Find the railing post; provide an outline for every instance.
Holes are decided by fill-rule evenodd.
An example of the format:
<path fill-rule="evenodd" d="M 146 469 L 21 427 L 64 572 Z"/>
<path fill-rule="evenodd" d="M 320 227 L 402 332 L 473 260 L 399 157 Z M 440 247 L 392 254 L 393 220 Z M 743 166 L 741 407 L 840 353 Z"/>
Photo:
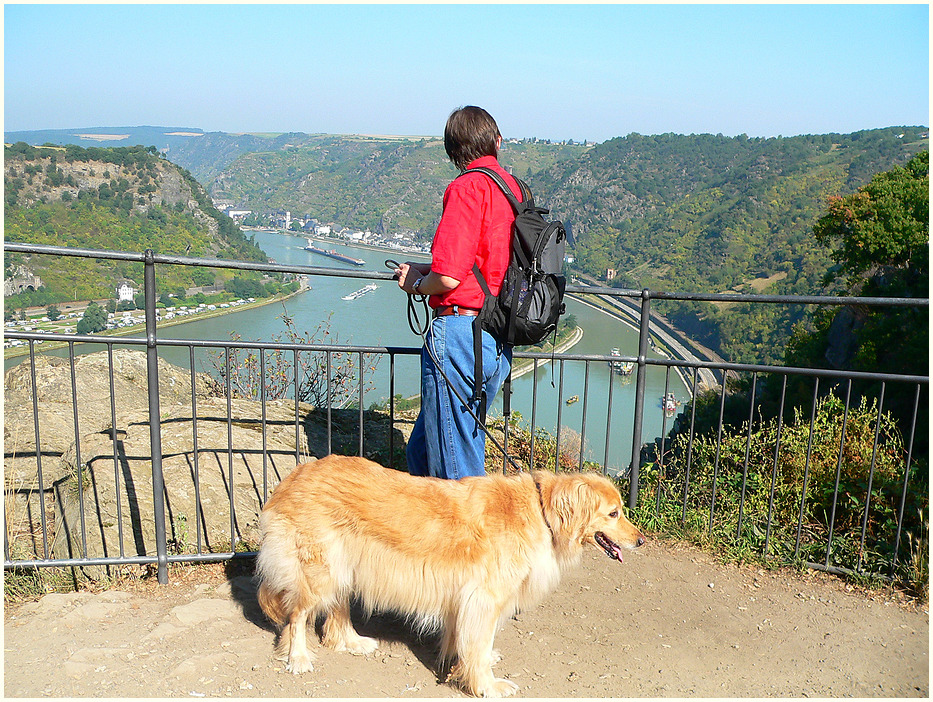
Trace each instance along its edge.
<path fill-rule="evenodd" d="M 639 477 L 646 380 L 646 361 L 648 348 L 650 307 L 650 293 L 649 289 L 643 289 L 641 296 L 641 303 L 637 376 L 633 425 L 632 458 L 629 472 L 630 480 L 630 488 L 628 504 L 630 509 L 634 509 L 637 505 L 639 489 Z"/>
<path fill-rule="evenodd" d="M 144 276 L 145 314 L 147 349 L 147 378 L 149 415 L 153 502 L 156 548 L 158 563 L 157 577 L 160 584 L 166 584 L 168 580 L 168 568 L 166 530 L 164 502 L 164 481 L 163 477 L 159 390 L 158 356 L 156 341 L 156 304 L 155 269 L 152 249 L 145 250 Z"/>

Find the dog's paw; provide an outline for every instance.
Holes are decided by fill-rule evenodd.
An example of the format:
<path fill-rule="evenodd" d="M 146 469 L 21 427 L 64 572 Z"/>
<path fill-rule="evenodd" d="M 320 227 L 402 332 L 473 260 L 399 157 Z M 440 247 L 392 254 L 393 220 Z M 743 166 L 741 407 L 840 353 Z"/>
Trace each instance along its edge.
<path fill-rule="evenodd" d="M 342 640 L 335 645 L 334 649 L 338 651 L 345 651 L 357 655 L 370 655 L 378 649 L 378 640 L 368 637 L 358 636 L 354 638 Z"/>
<path fill-rule="evenodd" d="M 499 678 L 495 678 L 491 684 L 478 691 L 480 696 L 487 698 L 498 698 L 510 696 L 516 693 L 519 689 L 518 685 L 508 680 Z"/>
<path fill-rule="evenodd" d="M 291 655 L 286 664 L 286 670 L 295 675 L 313 671 L 312 657 L 306 655 Z"/>

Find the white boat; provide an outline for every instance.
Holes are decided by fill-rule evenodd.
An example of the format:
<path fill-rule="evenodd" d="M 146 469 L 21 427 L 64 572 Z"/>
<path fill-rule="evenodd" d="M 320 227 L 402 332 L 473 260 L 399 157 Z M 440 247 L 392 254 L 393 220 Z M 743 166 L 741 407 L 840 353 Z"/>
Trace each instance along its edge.
<path fill-rule="evenodd" d="M 618 369 L 621 364 L 621 360 L 617 357 L 621 356 L 620 348 L 615 347 L 611 349 L 611 356 L 614 358 L 609 362 L 611 369 Z"/>
<path fill-rule="evenodd" d="M 364 295 L 377 289 L 377 284 L 372 283 L 354 292 L 342 297 L 343 300 L 354 300 Z"/>
<path fill-rule="evenodd" d="M 619 348 L 611 348 L 611 355 L 614 359 L 610 361 L 610 367 L 616 372 L 623 375 L 631 375 L 634 370 L 634 363 L 630 362 L 623 362 L 621 359 L 621 353 Z"/>
<path fill-rule="evenodd" d="M 672 392 L 668 392 L 662 399 L 662 404 L 663 408 L 666 413 L 670 413 L 674 412 L 681 403 L 677 400 Z"/>

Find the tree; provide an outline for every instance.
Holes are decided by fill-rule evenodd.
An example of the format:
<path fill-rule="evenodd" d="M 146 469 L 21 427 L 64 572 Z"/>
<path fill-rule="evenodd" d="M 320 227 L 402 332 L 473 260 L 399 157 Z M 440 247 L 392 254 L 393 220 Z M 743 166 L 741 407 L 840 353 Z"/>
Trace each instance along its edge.
<path fill-rule="evenodd" d="M 86 309 L 82 318 L 78 323 L 76 328 L 77 334 L 92 334 L 102 331 L 106 328 L 107 318 L 107 313 L 104 308 L 92 301 Z"/>
<path fill-rule="evenodd" d="M 235 276 L 225 284 L 225 290 L 231 293 L 238 298 L 261 297 L 265 297 L 265 290 L 264 286 L 260 281 L 239 276 Z"/>
<path fill-rule="evenodd" d="M 833 254 L 839 268 L 829 272 L 828 277 L 843 278 L 851 291 L 862 296 L 928 297 L 929 287 L 928 254 L 929 232 L 929 151 L 919 153 L 905 165 L 875 175 L 868 184 L 850 196 L 830 199 L 827 212 L 814 227 L 814 234 L 821 243 L 838 245 Z M 888 372 L 925 373 L 928 366 L 928 321 L 926 309 L 908 308 L 873 308 L 861 315 L 854 327 L 857 349 L 850 365 L 856 369 Z"/>
<path fill-rule="evenodd" d="M 254 352 L 245 341 L 242 346 L 234 347 L 227 351 L 209 352 L 210 362 L 215 372 L 215 394 L 225 396 L 229 370 L 229 384 L 233 396 L 254 399 L 262 396 L 270 400 L 297 396 L 298 401 L 309 403 L 320 409 L 328 407 L 345 408 L 359 400 L 360 385 L 369 390 L 379 358 L 368 355 L 359 358 L 347 352 L 302 352 L 296 355 L 282 349 Z M 337 344 L 338 340 L 330 329 L 330 316 L 313 331 L 300 331 L 287 311 L 280 317 L 285 325 L 285 333 L 272 335 L 272 341 L 311 345 L 326 342 Z M 238 333 L 230 332 L 231 341 L 244 341 Z M 260 373 L 262 366 L 260 354 L 264 357 L 265 374 Z"/>
<path fill-rule="evenodd" d="M 814 225 L 813 232 L 820 243 L 839 246 L 832 254 L 839 265 L 839 270 L 830 273 L 836 277 L 846 276 L 849 286 L 855 286 L 866 278 L 885 272 L 889 274 L 909 270 L 919 283 L 928 279 L 929 207 L 929 151 L 924 151 L 913 157 L 906 165 L 875 175 L 868 184 L 850 196 L 830 198 L 826 214 Z M 925 291 L 928 286 L 924 285 L 917 292 Z"/>
<path fill-rule="evenodd" d="M 46 310 L 47 315 L 50 321 L 55 321 L 61 317 L 61 311 L 58 307 L 54 305 L 49 305 Z"/>
<path fill-rule="evenodd" d="M 928 253 L 929 231 L 929 152 L 920 152 L 905 165 L 875 175 L 869 183 L 850 196 L 830 198 L 825 215 L 812 228 L 818 241 L 837 247 L 832 254 L 838 266 L 827 274 L 826 281 L 841 280 L 850 293 L 861 296 L 929 297 Z M 927 307 L 843 307 L 817 313 L 807 328 L 799 324 L 785 351 L 787 365 L 806 366 L 831 366 L 842 369 L 927 376 L 929 363 L 929 320 Z M 909 431 L 914 399 L 913 386 L 890 384 L 885 401 L 904 431 Z M 917 424 L 917 451 L 926 451 L 928 415 L 925 404 L 921 404 Z M 852 389 L 859 394 L 877 392 L 870 382 L 856 382 Z"/>

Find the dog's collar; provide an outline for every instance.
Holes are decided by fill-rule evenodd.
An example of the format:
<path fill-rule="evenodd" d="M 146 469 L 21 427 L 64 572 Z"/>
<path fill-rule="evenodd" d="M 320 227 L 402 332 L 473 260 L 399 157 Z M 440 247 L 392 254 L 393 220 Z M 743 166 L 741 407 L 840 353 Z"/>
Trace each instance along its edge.
<path fill-rule="evenodd" d="M 542 517 L 552 537 L 552 543 L 554 539 L 554 532 L 548 520 L 544 507 L 544 502 L 540 484 L 537 480 L 533 480 L 538 493 L 539 499 L 539 506 L 541 510 Z"/>

